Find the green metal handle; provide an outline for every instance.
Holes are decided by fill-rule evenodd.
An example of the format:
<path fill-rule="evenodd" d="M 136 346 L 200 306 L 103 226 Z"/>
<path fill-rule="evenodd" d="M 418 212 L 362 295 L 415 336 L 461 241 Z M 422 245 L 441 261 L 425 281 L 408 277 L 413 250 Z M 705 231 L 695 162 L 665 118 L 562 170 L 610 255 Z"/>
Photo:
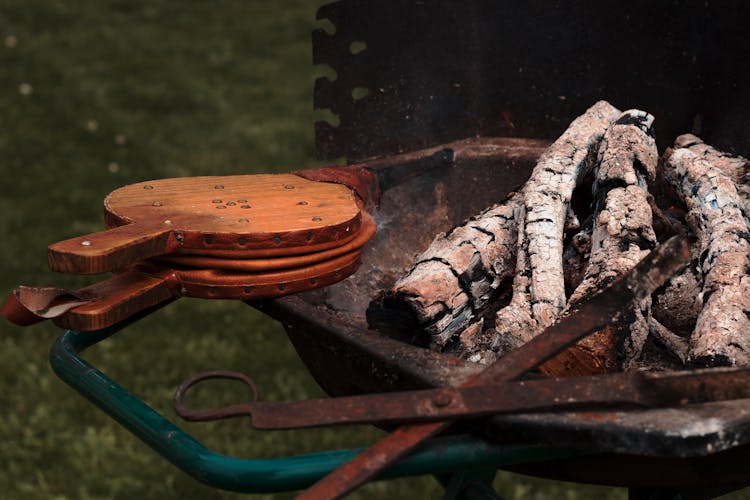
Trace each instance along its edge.
<path fill-rule="evenodd" d="M 51 348 L 50 364 L 58 376 L 170 462 L 197 480 L 215 488 L 248 493 L 264 493 L 295 490 L 307 487 L 359 453 L 361 449 L 327 451 L 280 458 L 252 459 L 230 457 L 211 451 L 77 355 L 90 346 L 104 340 L 131 322 L 127 322 L 107 329 L 90 332 L 66 331 Z M 424 448 L 405 458 L 383 473 L 378 479 L 426 474 L 438 474 L 463 470 L 543 461 L 583 455 L 580 451 L 555 448 L 520 446 L 500 446 L 472 436 L 454 436 L 431 440 Z"/>

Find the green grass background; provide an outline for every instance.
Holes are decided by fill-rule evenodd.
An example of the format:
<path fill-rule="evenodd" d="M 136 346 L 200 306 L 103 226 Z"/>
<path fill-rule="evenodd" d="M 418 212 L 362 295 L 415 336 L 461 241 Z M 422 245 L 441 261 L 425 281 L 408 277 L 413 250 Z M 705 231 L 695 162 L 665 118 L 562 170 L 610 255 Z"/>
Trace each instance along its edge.
<path fill-rule="evenodd" d="M 314 160 L 312 86 L 318 70 L 311 65 L 310 35 L 318 2 L 309 0 L 264 1 L 232 0 L 206 2 L 173 0 L 4 0 L 0 5 L 0 293 L 4 294 L 20 283 L 82 287 L 93 279 L 54 274 L 46 268 L 46 247 L 50 242 L 101 229 L 101 200 L 109 191 L 128 183 L 161 177 L 290 171 L 319 164 Z M 0 499 L 167 498 L 235 498 L 241 495 L 209 489 L 176 469 L 54 377 L 47 363 L 47 351 L 60 331 L 49 323 L 22 329 L 0 321 Z M 153 407 L 172 419 L 171 396 L 179 382 L 194 372 L 211 369 L 240 369 L 255 378 L 264 399 L 298 399 L 322 395 L 293 351 L 279 325 L 239 302 L 182 299 L 87 352 L 88 359 Z M 180 425 L 212 449 L 235 456 L 267 457 L 363 445 L 380 435 L 371 428 L 273 433 L 254 432 L 244 420 L 219 423 Z M 501 472 L 494 485 L 507 498 L 624 498 L 624 490 L 557 483 Z M 439 498 L 442 490 L 430 476 L 369 484 L 352 498 Z M 205 404 L 227 403 L 241 396 L 228 390 L 199 395 Z"/>

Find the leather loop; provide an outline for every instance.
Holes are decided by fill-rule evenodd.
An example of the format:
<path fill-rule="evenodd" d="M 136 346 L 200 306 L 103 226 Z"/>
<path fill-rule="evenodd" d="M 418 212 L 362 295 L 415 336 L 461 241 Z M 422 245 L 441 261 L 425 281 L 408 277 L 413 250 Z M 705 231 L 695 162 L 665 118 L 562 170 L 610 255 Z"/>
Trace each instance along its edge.
<path fill-rule="evenodd" d="M 371 170 L 359 165 L 350 165 L 343 167 L 324 167 L 312 169 L 300 170 L 292 173 L 308 180 L 322 182 L 331 182 L 344 185 L 352 189 L 368 209 L 378 204 L 382 193 L 381 192 L 377 177 Z"/>
<path fill-rule="evenodd" d="M 0 309 L 0 315 L 15 324 L 22 326 L 28 326 L 49 319 L 59 317 L 74 308 L 92 301 L 94 297 L 87 297 L 83 294 L 76 293 L 65 289 L 53 287 L 37 287 L 21 286 L 11 292 Z"/>

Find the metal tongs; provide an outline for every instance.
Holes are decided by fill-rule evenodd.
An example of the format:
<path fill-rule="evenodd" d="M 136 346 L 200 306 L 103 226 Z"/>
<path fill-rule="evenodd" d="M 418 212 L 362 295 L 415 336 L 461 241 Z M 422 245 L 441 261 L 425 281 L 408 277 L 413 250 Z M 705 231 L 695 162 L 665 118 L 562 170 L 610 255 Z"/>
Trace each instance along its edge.
<path fill-rule="evenodd" d="M 245 375 L 234 372 L 209 372 L 196 375 L 185 381 L 176 392 L 174 402 L 177 413 L 183 418 L 193 421 L 204 421 L 250 415 L 254 427 L 261 429 L 284 429 L 342 424 L 415 422 L 397 429 L 311 487 L 300 498 L 335 498 L 347 494 L 425 440 L 445 430 L 457 419 L 522 412 L 663 407 L 750 397 L 750 370 L 712 369 L 670 373 L 620 373 L 601 376 L 518 380 L 522 376 L 590 334 L 617 320 L 632 302 L 648 297 L 689 262 L 689 248 L 683 238 L 675 236 L 655 249 L 632 270 L 599 294 L 580 304 L 572 312 L 532 340 L 497 361 L 459 387 L 434 389 L 290 402 L 258 402 L 254 383 Z M 215 410 L 192 410 L 183 405 L 188 390 L 200 382 L 212 378 L 227 378 L 241 381 L 253 388 L 253 401 Z"/>
<path fill-rule="evenodd" d="M 257 402 L 257 392 L 251 379 L 242 373 L 219 371 L 201 373 L 186 380 L 175 393 L 174 406 L 179 416 L 188 421 L 211 421 L 244 416 L 250 417 L 253 428 L 265 430 L 281 430 L 353 424 L 398 424 L 481 417 L 492 415 L 532 412 L 552 412 L 582 410 L 618 410 L 672 407 L 715 401 L 750 398 L 750 368 L 714 368 L 681 372 L 647 373 L 621 373 L 583 377 L 553 378 L 508 382 L 497 384 L 420 390 L 287 402 Z M 184 398 L 190 388 L 201 382 L 212 378 L 239 380 L 253 389 L 253 401 L 214 410 L 196 410 L 185 407 Z"/>

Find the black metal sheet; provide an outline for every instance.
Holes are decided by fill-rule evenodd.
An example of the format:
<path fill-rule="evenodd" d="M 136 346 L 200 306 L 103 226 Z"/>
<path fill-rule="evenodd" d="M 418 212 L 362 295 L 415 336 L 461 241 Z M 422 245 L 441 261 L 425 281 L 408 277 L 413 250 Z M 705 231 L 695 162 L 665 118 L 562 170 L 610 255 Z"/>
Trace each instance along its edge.
<path fill-rule="evenodd" d="M 718 147 L 746 154 L 750 151 L 746 137 L 737 131 L 750 127 L 746 111 L 750 95 L 746 88 L 749 39 L 743 24 L 749 9 L 742 1 L 700 2 L 681 0 L 639 0 L 627 2 L 468 0 L 395 1 L 342 0 L 322 7 L 317 15 L 334 23 L 334 35 L 318 29 L 313 36 L 314 64 L 329 64 L 338 74 L 334 82 L 322 77 L 315 83 L 315 109 L 330 109 L 341 121 L 336 128 L 325 122 L 316 123 L 316 142 L 320 158 L 346 157 L 353 160 L 414 150 L 475 135 L 553 139 L 571 120 L 598 99 L 606 99 L 622 109 L 636 107 L 649 110 L 657 119 L 657 137 L 662 148 L 680 133 L 695 131 Z M 369 88 L 370 95 L 356 101 L 351 95 L 355 87 Z M 366 49 L 353 55 L 350 51 L 353 42 L 366 42 Z"/>

